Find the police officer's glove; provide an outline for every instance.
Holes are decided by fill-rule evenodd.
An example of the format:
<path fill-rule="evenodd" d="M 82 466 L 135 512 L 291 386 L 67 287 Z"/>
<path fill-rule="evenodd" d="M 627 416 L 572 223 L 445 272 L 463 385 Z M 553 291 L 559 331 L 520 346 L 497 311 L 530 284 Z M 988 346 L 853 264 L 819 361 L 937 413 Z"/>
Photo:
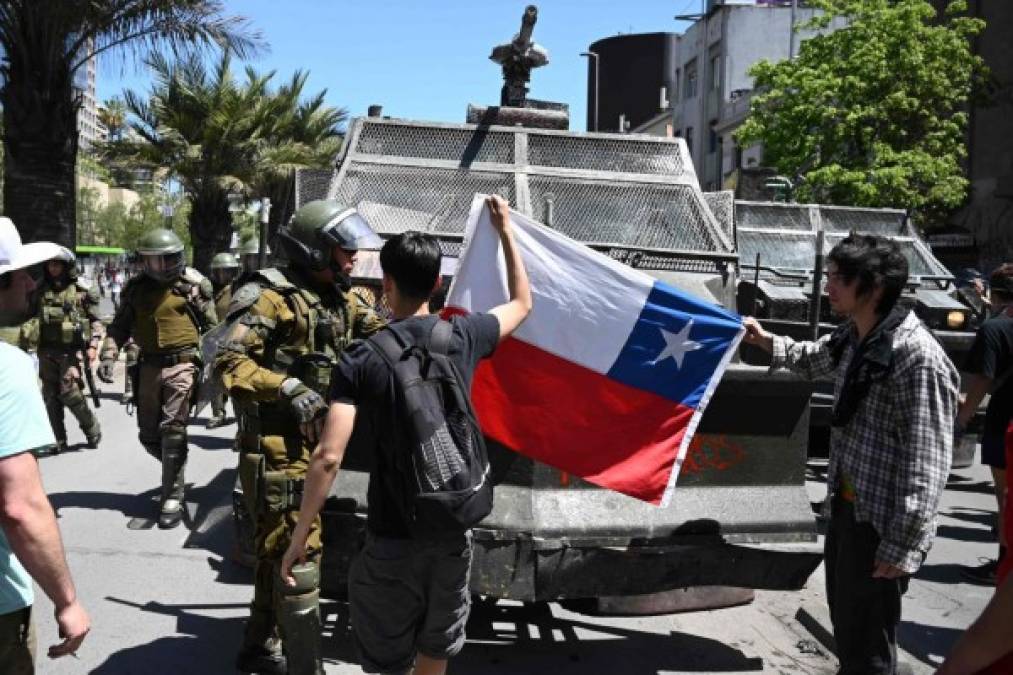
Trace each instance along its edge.
<path fill-rule="evenodd" d="M 112 359 L 103 359 L 96 372 L 99 379 L 103 382 L 109 384 L 113 383 L 113 378 L 115 361 Z"/>
<path fill-rule="evenodd" d="M 297 378 L 288 378 L 281 385 L 280 392 L 288 401 L 299 424 L 300 430 L 303 435 L 309 442 L 314 443 L 318 440 L 327 408 L 326 402 L 320 394 L 309 388 Z"/>

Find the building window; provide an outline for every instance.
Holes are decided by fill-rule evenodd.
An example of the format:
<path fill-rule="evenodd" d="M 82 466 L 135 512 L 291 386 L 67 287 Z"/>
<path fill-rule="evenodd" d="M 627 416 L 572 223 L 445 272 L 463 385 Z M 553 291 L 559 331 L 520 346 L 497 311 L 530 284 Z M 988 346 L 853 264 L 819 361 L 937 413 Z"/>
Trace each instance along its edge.
<path fill-rule="evenodd" d="M 693 127 L 687 127 L 684 135 L 687 147 L 691 156 L 693 153 L 694 131 Z"/>
<path fill-rule="evenodd" d="M 717 90 L 720 88 L 721 78 L 721 56 L 712 56 L 710 63 L 710 90 Z"/>
<path fill-rule="evenodd" d="M 712 154 L 717 152 L 718 148 L 719 141 L 719 137 L 716 131 L 712 128 L 709 133 L 708 144 L 708 153 Z"/>
<path fill-rule="evenodd" d="M 685 68 L 685 72 L 683 92 L 683 99 L 689 99 L 695 97 L 697 93 L 697 65 L 695 59 L 686 64 Z"/>

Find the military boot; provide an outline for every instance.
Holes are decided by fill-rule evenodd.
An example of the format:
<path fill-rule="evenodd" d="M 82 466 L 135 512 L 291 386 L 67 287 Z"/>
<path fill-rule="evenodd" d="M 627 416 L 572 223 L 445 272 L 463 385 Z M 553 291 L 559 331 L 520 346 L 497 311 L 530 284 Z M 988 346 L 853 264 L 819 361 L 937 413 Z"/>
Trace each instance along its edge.
<path fill-rule="evenodd" d="M 315 562 L 309 561 L 293 566 L 291 573 L 296 582 L 296 586 L 290 586 L 278 576 L 276 567 L 275 589 L 277 604 L 278 623 L 281 630 L 288 672 L 292 675 L 324 675 L 321 654 L 321 621 L 319 611 L 319 568 Z"/>
<path fill-rule="evenodd" d="M 254 609 L 247 623 L 244 633 L 243 645 L 236 659 L 236 669 L 243 673 L 254 673 L 266 675 L 284 675 L 288 672 L 285 658 L 282 652 L 280 640 L 275 629 L 273 613 Z"/>
<path fill-rule="evenodd" d="M 182 519 L 184 506 L 184 469 L 187 452 L 187 439 L 185 431 L 180 429 L 164 429 L 161 444 L 162 483 L 161 490 L 161 503 L 158 521 L 158 526 L 163 529 L 175 528 Z"/>
<path fill-rule="evenodd" d="M 223 426 L 226 420 L 224 410 L 220 411 L 213 411 L 212 417 L 207 421 L 206 426 L 207 429 L 214 429 Z"/>

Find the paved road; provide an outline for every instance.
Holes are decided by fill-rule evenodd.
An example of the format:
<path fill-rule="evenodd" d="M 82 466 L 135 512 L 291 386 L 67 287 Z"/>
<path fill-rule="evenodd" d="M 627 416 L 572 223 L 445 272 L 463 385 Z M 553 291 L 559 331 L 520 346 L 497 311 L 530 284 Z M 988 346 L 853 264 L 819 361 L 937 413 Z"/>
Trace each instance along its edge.
<path fill-rule="evenodd" d="M 94 629 L 76 660 L 40 661 L 39 673 L 177 674 L 197 675 L 230 673 L 250 592 L 251 573 L 230 562 L 232 540 L 229 501 L 236 460 L 228 445 L 234 426 L 207 432 L 202 421 L 191 427 L 192 450 L 188 470 L 189 526 L 163 532 L 152 525 L 159 468 L 137 445 L 135 424 L 118 401 L 121 380 L 105 394 L 99 415 L 105 435 L 99 450 L 84 450 L 82 434 L 70 424 L 72 452 L 40 460 L 46 487 L 57 511 L 78 589 L 94 619 Z M 468 646 L 451 667 L 451 673 L 549 673 L 556 675 L 623 672 L 635 675 L 679 672 L 768 673 L 834 673 L 835 661 L 818 639 L 824 610 L 822 567 L 803 592 L 791 593 L 760 592 L 753 603 L 741 607 L 669 616 L 619 618 L 582 615 L 553 604 L 524 605 L 507 602 L 477 607 L 470 624 Z M 957 473 L 946 495 L 940 539 L 907 597 L 900 640 L 916 673 L 930 673 L 956 637 L 985 604 L 990 590 L 960 583 L 957 566 L 993 553 L 987 524 L 994 506 L 984 471 L 979 467 Z M 359 673 L 348 637 L 347 606 L 328 601 L 323 606 L 326 624 L 325 649 L 328 674 Z M 40 643 L 48 644 L 56 638 L 50 604 L 40 593 L 38 607 Z M 824 489 L 816 474 L 809 485 L 812 499 L 818 501 Z"/>

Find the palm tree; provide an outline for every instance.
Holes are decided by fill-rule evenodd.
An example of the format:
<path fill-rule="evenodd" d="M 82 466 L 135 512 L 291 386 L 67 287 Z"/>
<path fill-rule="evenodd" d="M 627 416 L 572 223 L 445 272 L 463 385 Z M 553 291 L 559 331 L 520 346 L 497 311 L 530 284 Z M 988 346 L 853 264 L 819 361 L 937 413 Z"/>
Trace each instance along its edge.
<path fill-rule="evenodd" d="M 205 52 L 225 46 L 241 54 L 253 53 L 263 44 L 259 34 L 251 32 L 244 18 L 224 15 L 223 0 L 0 0 L 0 47 L 5 57 L 0 69 L 0 103 L 3 107 L 4 135 L 4 199 L 6 214 L 14 220 L 26 240 L 49 239 L 72 247 L 76 240 L 74 167 L 78 148 L 76 115 L 81 103 L 73 85 L 74 75 L 93 57 L 117 50 L 129 58 L 162 51 L 178 54 L 194 50 Z"/>
<path fill-rule="evenodd" d="M 243 82 L 232 76 L 231 57 L 227 51 L 211 71 L 200 58 L 189 58 L 173 63 L 157 56 L 149 60 L 156 81 L 147 100 L 134 92 L 126 92 L 126 102 L 138 140 L 109 144 L 108 154 L 168 169 L 173 178 L 179 180 L 191 204 L 189 232 L 194 246 L 194 266 L 205 272 L 214 253 L 227 249 L 234 229 L 229 206 L 229 193 L 240 193 L 250 197 L 269 196 L 280 208 L 271 210 L 275 224 L 284 217 L 289 175 L 296 168 L 330 166 L 340 145 L 340 126 L 347 113 L 324 105 L 323 92 L 305 102 L 300 102 L 307 75 L 297 72 L 289 83 L 274 91 L 268 86 L 275 73 L 260 74 L 247 66 Z"/>
<path fill-rule="evenodd" d="M 126 128 L 127 109 L 122 99 L 118 97 L 113 97 L 102 104 L 98 111 L 98 116 L 99 120 L 106 129 L 108 134 L 108 140 L 112 142 L 122 140 L 123 134 Z"/>
<path fill-rule="evenodd" d="M 346 109 L 325 105 L 326 89 L 306 100 L 301 100 L 308 76 L 308 72 L 296 71 L 288 83 L 282 86 L 269 99 L 274 110 L 272 125 L 257 153 L 248 190 L 251 196 L 270 198 L 272 204 L 269 226 L 269 239 L 273 239 L 279 225 L 287 221 L 294 207 L 293 182 L 294 172 L 299 169 L 332 167 L 342 144 L 344 127 L 348 116 Z"/>
<path fill-rule="evenodd" d="M 154 167 L 164 167 L 182 186 L 191 204 L 189 229 L 194 249 L 194 266 L 206 272 L 214 253 L 227 249 L 231 239 L 232 223 L 229 208 L 229 193 L 243 188 L 250 174 L 257 148 L 262 143 L 268 112 L 263 104 L 271 74 L 264 76 L 247 67 L 245 82 L 236 81 L 231 68 L 231 55 L 226 50 L 210 71 L 203 59 L 195 55 L 172 62 L 157 53 L 147 62 L 155 80 L 148 99 L 130 90 L 125 95 L 127 108 L 132 116 L 131 127 L 139 140 L 109 144 L 109 154 Z"/>

